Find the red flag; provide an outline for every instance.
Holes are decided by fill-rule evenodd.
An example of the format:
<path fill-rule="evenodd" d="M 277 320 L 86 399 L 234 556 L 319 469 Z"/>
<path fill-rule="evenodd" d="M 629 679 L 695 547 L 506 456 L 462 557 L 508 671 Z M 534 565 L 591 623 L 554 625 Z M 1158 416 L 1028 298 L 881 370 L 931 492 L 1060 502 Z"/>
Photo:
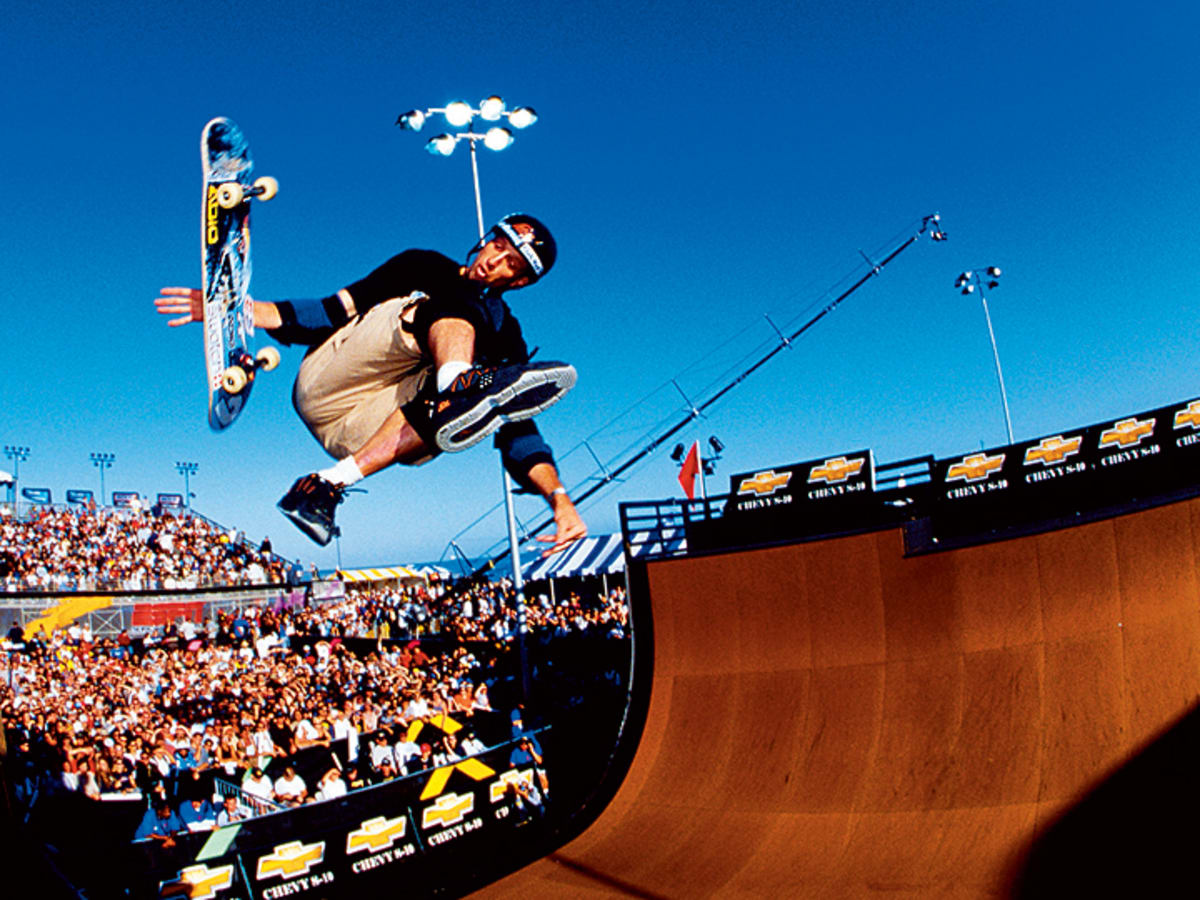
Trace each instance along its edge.
<path fill-rule="evenodd" d="M 678 479 L 689 500 L 694 499 L 694 480 L 700 469 L 700 461 L 699 442 L 695 440 L 682 464 Z"/>

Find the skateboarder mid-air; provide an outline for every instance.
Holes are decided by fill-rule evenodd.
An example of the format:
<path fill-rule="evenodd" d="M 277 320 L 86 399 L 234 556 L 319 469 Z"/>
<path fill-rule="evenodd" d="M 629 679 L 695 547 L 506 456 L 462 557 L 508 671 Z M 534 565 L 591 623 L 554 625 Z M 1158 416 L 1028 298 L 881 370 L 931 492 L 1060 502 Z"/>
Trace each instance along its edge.
<path fill-rule="evenodd" d="M 324 546 L 335 536 L 334 513 L 348 486 L 394 463 L 418 466 L 444 451 L 459 451 L 493 434 L 508 471 L 522 487 L 541 494 L 552 508 L 556 528 L 550 553 L 586 535 L 587 529 L 561 483 L 551 451 L 531 419 L 574 386 L 575 370 L 563 362 L 532 363 L 518 323 L 501 295 L 537 282 L 556 262 L 556 242 L 544 224 L 532 217 L 515 213 L 500 220 L 461 264 L 434 250 L 406 250 L 334 295 L 318 300 L 253 301 L 254 324 L 283 344 L 309 346 L 293 388 L 293 404 L 311 433 L 337 461 L 333 466 L 298 478 L 277 507 L 311 539 Z M 168 325 L 178 326 L 203 319 L 203 294 L 191 288 L 163 287 L 155 303 L 158 313 L 175 316 Z"/>

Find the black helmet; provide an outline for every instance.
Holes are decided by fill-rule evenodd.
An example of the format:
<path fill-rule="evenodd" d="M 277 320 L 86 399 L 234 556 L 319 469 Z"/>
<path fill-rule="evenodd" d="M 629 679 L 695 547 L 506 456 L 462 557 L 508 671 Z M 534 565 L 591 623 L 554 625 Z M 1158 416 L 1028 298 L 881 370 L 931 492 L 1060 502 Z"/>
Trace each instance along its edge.
<path fill-rule="evenodd" d="M 531 281 L 538 280 L 551 270 L 555 262 L 557 254 L 557 246 L 554 238 L 547 227 L 537 218 L 521 213 L 515 213 L 504 216 L 493 226 L 484 242 L 502 234 L 518 251 L 528 263 L 533 274 Z M 523 224 L 533 230 L 522 233 L 515 227 Z"/>

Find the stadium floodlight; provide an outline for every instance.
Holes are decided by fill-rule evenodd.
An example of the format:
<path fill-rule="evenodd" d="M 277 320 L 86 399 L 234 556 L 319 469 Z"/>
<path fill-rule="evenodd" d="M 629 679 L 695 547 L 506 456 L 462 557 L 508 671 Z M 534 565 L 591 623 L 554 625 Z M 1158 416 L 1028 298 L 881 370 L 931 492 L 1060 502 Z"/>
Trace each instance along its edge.
<path fill-rule="evenodd" d="M 111 467 L 115 460 L 115 454 L 99 452 L 94 452 L 89 455 L 92 462 L 100 471 L 100 504 L 104 505 L 105 492 L 104 481 L 104 476 L 105 470 Z"/>
<path fill-rule="evenodd" d="M 536 112 L 530 107 L 520 107 L 508 113 L 508 119 L 511 125 L 518 129 L 524 129 L 535 123 L 538 119 Z"/>
<path fill-rule="evenodd" d="M 497 121 L 503 116 L 506 111 L 504 101 L 498 95 L 491 95 L 480 103 L 479 114 L 484 120 L 492 122 Z"/>
<path fill-rule="evenodd" d="M 400 115 L 395 123 L 405 130 L 420 131 L 425 123 L 426 119 L 426 114 L 419 110 L 412 110 Z"/>
<path fill-rule="evenodd" d="M 984 268 L 965 271 L 958 276 L 955 282 L 955 287 L 960 289 L 961 294 L 970 295 L 978 288 L 993 354 L 995 368 L 997 376 L 1005 423 L 1006 432 L 1009 444 L 1015 443 L 1006 391 L 995 336 L 987 300 L 987 290 L 998 286 L 1001 269 L 996 266 L 989 266 Z M 986 279 L 981 277 L 981 270 Z"/>
<path fill-rule="evenodd" d="M 456 136 L 449 134 L 440 134 L 429 140 L 425 146 L 426 150 L 433 155 L 450 156 L 453 152 L 457 143 Z"/>
<path fill-rule="evenodd" d="M 190 512 L 190 500 L 193 495 L 190 490 L 190 476 L 195 474 L 198 470 L 198 464 L 194 462 L 178 461 L 175 464 L 178 473 L 183 475 L 185 480 L 185 506 Z"/>
<path fill-rule="evenodd" d="M 513 143 L 513 134 L 506 128 L 497 126 L 488 130 L 485 134 L 483 140 L 485 146 L 494 151 L 499 151 L 505 149 Z"/>
<path fill-rule="evenodd" d="M 28 459 L 30 452 L 30 448 L 26 446 L 12 445 L 4 445 L 4 454 L 13 463 L 13 469 L 11 486 L 12 496 L 14 500 L 19 496 L 18 488 L 19 484 L 19 469 L 20 463 Z"/>
<path fill-rule="evenodd" d="M 444 117 L 449 124 L 454 127 L 463 127 L 469 124 L 476 112 L 465 101 L 453 101 L 447 105 L 443 112 Z"/>

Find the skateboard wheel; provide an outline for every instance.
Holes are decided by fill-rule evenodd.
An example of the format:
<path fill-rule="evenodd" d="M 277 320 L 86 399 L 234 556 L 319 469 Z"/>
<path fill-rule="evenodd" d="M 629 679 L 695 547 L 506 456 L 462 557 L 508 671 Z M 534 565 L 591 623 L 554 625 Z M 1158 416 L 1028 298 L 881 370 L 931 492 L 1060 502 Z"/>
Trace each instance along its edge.
<path fill-rule="evenodd" d="M 267 201 L 273 198 L 278 192 L 278 181 L 274 178 L 270 176 L 263 176 L 255 180 L 254 185 L 259 200 Z"/>
<path fill-rule="evenodd" d="M 220 185 L 217 192 L 217 200 L 219 205 L 225 209 L 232 209 L 242 202 L 244 198 L 244 190 L 242 185 L 237 182 L 228 182 Z"/>
<path fill-rule="evenodd" d="M 270 371 L 277 367 L 280 361 L 280 355 L 277 349 L 273 347 L 264 347 L 258 351 L 256 358 L 258 365 L 265 371 Z"/>
<path fill-rule="evenodd" d="M 232 394 L 237 394 L 245 387 L 249 379 L 245 370 L 237 366 L 231 366 L 225 370 L 222 376 L 222 385 L 226 392 Z"/>

